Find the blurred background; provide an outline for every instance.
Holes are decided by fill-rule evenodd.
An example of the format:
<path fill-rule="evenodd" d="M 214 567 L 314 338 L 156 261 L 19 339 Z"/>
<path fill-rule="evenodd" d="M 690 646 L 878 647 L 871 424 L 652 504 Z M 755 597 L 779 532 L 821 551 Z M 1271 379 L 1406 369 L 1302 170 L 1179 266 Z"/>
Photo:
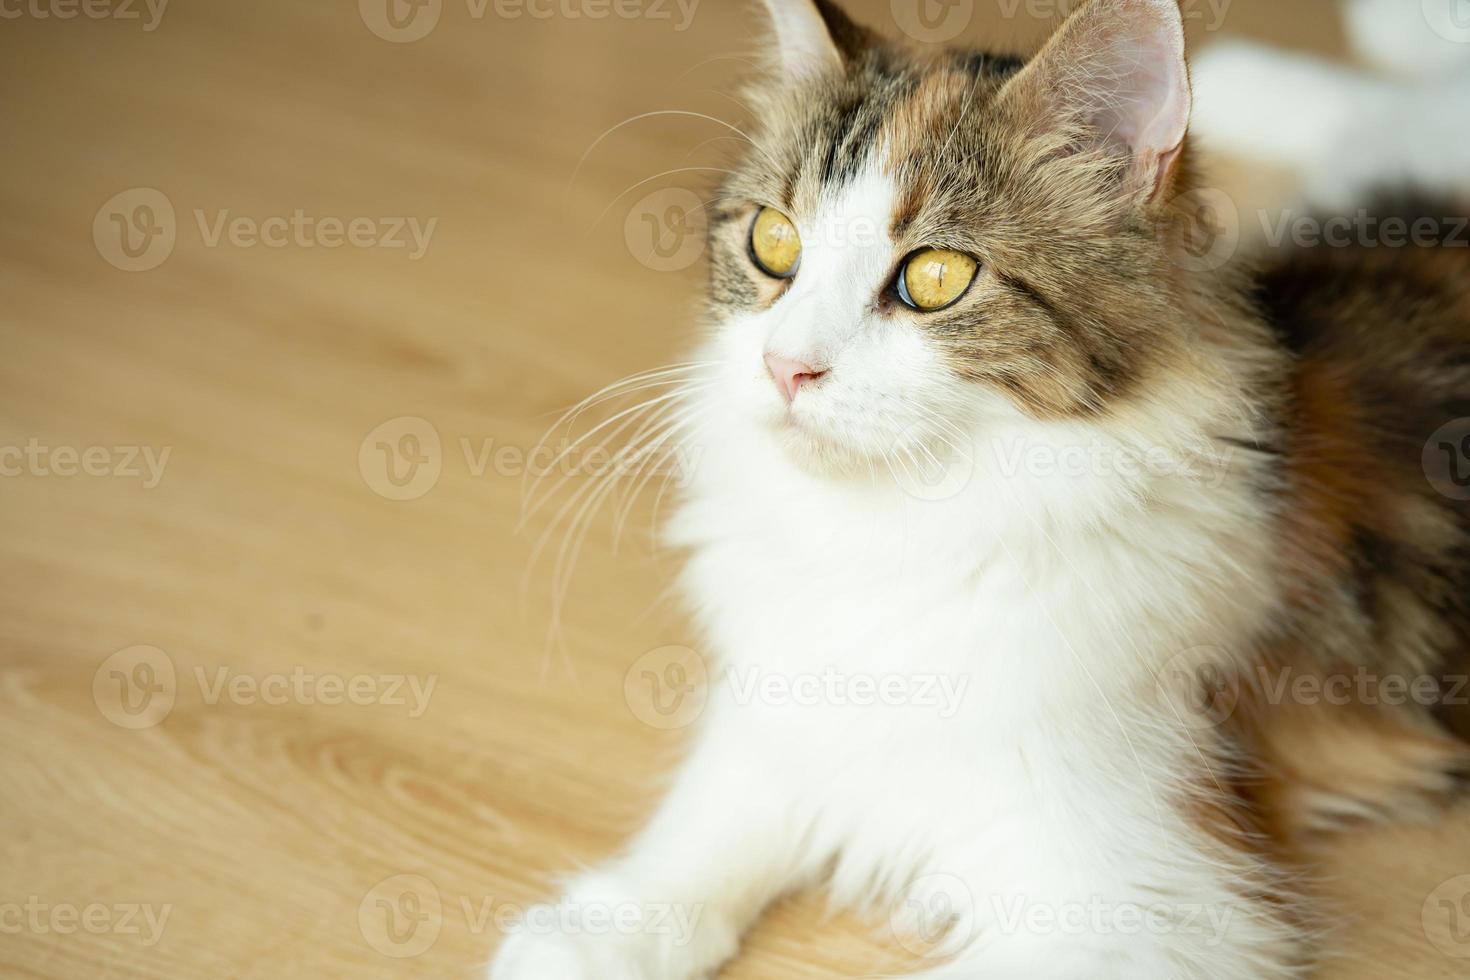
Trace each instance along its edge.
<path fill-rule="evenodd" d="M 625 375 L 682 359 L 696 321 L 704 267 L 699 211 L 748 114 L 728 93 L 760 42 L 758 5 L 723 0 L 0 0 L 0 122 L 7 170 L 0 192 L 0 736 L 0 975 L 23 977 L 474 976 L 524 904 L 544 895 L 552 874 L 608 855 L 645 815 L 693 717 L 651 714 L 626 687 L 635 664 L 697 642 L 667 590 L 676 559 L 651 547 L 652 493 L 635 500 L 616 550 L 612 503 L 574 525 L 604 464 L 573 451 L 529 515 L 523 497 L 548 458 L 536 449 L 561 410 Z M 1328 867 L 1350 931 L 1333 977 L 1464 976 L 1427 942 L 1420 909 L 1467 834 L 1424 829 L 1376 832 L 1345 846 Z M 727 977 L 850 977 L 903 968 L 906 958 L 874 924 L 827 918 L 809 895 L 777 909 Z M 849 0 L 855 17 L 887 33 L 1029 53 L 1062 18 L 1062 0 Z M 1194 44 L 1245 36 L 1337 58 L 1345 50 L 1338 8 L 1329 0 L 1203 0 L 1186 4 Z M 1245 201 L 1290 194 L 1285 175 L 1217 158 L 1210 170 Z"/>

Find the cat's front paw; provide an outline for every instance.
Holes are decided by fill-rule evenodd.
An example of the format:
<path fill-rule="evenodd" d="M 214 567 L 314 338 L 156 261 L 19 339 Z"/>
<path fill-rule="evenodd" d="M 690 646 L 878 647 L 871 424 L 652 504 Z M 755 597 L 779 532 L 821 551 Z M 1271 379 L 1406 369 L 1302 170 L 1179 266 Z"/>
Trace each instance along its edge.
<path fill-rule="evenodd" d="M 579 937 L 556 935 L 517 934 L 508 937 L 497 952 L 489 968 L 489 980 L 657 980 L 654 974 L 648 972 L 625 943 L 610 942 L 607 937 Z"/>
<path fill-rule="evenodd" d="M 489 980 L 703 980 L 735 952 L 739 937 L 714 917 L 704 917 L 700 907 L 690 917 L 658 908 L 626 904 L 608 907 L 607 915 L 579 920 L 563 919 L 556 928 L 531 927 L 529 923 L 550 921 L 552 905 L 529 910 L 524 928 L 507 936 L 489 966 Z"/>

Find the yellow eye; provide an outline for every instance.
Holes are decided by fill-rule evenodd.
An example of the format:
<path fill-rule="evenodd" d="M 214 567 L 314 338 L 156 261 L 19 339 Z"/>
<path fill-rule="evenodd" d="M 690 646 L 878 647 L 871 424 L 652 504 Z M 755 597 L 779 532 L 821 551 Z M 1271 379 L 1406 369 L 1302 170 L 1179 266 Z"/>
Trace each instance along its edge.
<path fill-rule="evenodd" d="M 758 266 L 767 274 L 780 278 L 788 278 L 795 275 L 800 262 L 802 249 L 800 237 L 794 225 L 783 213 L 771 208 L 762 208 L 756 216 L 751 230 L 750 247 L 752 255 Z"/>
<path fill-rule="evenodd" d="M 905 264 L 899 276 L 898 289 L 901 299 L 910 306 L 924 312 L 936 311 L 951 305 L 963 295 L 974 277 L 979 265 L 974 258 L 956 251 L 941 249 L 926 249 L 912 255 Z"/>

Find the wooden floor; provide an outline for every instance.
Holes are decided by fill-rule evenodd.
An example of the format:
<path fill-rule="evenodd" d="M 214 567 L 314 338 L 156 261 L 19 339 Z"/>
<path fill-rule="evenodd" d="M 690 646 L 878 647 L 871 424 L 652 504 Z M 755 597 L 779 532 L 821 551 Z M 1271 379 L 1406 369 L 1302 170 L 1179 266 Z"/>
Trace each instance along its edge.
<path fill-rule="evenodd" d="M 715 179 L 728 131 L 694 115 L 634 116 L 672 108 L 738 121 L 744 110 L 723 94 L 754 40 L 749 4 L 702 0 L 687 23 L 677 3 L 643 0 L 648 18 L 497 16 L 520 5 L 432 0 L 417 20 L 387 20 L 382 2 L 180 0 L 157 13 L 137 0 L 107 18 L 38 16 L 77 8 L 31 0 L 0 25 L 0 139 L 0 468 L 0 975 L 8 977 L 470 977 L 488 957 L 507 912 L 544 895 L 550 875 L 609 854 L 648 811 L 686 733 L 645 723 L 624 696 L 624 676 L 645 652 L 696 641 L 667 590 L 674 558 L 647 545 L 651 502 L 638 503 L 616 556 L 610 507 L 593 524 L 563 607 L 553 603 L 557 508 L 586 483 L 590 462 L 521 530 L 524 460 L 558 410 L 622 375 L 677 360 L 689 340 L 701 275 L 698 240 L 667 231 L 656 254 L 647 222 Z M 1466 977 L 1470 964 L 1432 946 L 1424 927 L 1432 889 L 1470 868 L 1470 812 L 1441 828 L 1378 831 L 1341 844 L 1322 876 L 1342 928 L 1332 978 Z M 809 895 L 776 910 L 725 976 L 747 980 L 865 976 L 902 967 L 880 924 L 828 918 Z M 1332 51 L 1340 44 L 1328 2 L 1236 0 L 1226 29 Z M 1047 31 L 1055 4 L 978 2 L 964 38 L 1025 47 Z M 886 1 L 854 4 L 872 24 L 892 24 Z M 552 10 L 605 10 L 584 0 Z M 530 560 L 544 531 L 551 551 Z M 565 645 L 547 645 L 554 620 Z"/>

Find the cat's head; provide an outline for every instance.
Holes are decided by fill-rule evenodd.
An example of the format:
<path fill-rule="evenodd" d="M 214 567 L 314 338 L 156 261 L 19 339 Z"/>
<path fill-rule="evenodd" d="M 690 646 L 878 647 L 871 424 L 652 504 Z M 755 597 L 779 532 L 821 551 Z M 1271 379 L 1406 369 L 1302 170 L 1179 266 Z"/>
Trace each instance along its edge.
<path fill-rule="evenodd" d="M 775 435 L 802 461 L 830 466 L 859 463 L 1006 412 L 1044 419 L 1094 418 L 1151 381 L 1186 345 L 1175 306 L 1181 271 L 1159 220 L 1181 188 L 1190 99 L 1181 16 L 1175 0 L 1089 0 L 1030 62 L 971 51 L 923 51 L 882 39 L 824 0 L 767 0 L 774 26 L 769 77 L 751 92 L 757 121 L 750 146 L 710 210 L 713 302 L 725 401 Z"/>

